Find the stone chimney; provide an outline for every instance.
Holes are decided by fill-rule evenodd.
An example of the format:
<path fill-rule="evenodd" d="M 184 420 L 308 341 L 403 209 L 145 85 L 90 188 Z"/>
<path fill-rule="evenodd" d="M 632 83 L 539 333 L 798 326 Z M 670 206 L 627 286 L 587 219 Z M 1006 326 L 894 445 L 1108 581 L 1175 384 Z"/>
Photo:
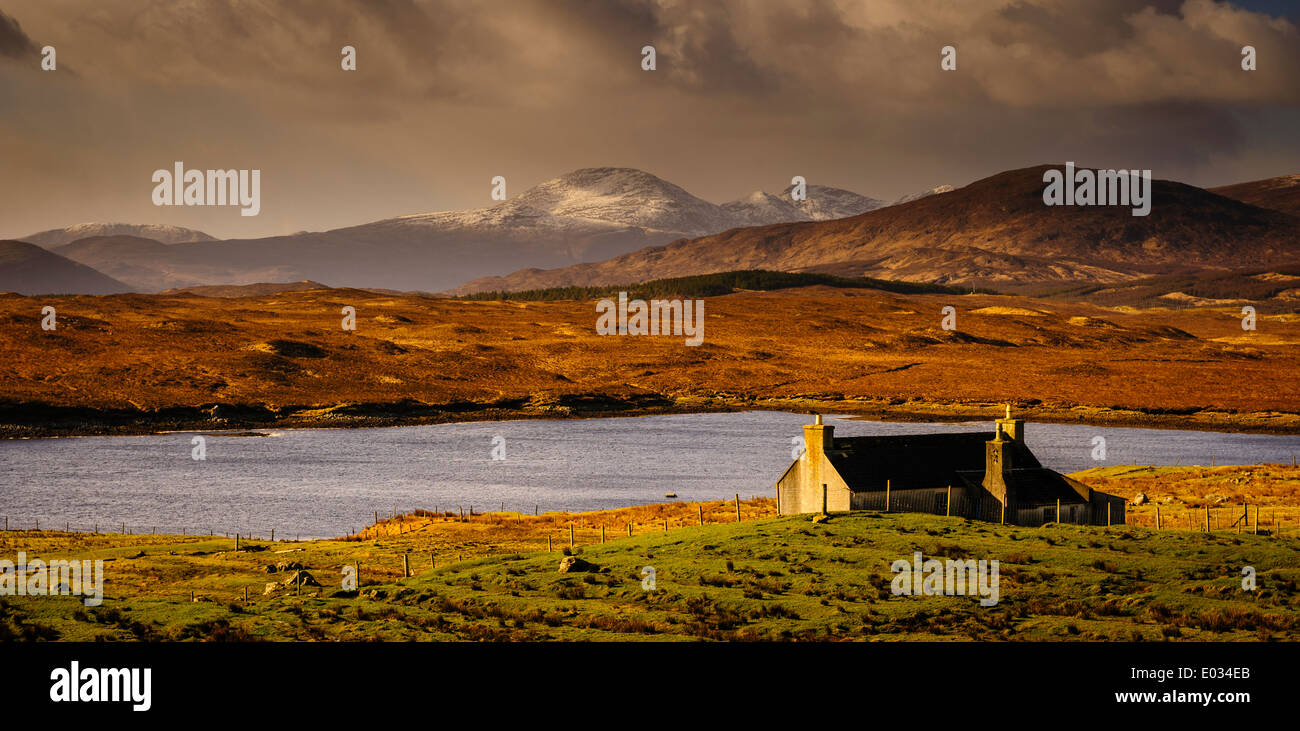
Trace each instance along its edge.
<path fill-rule="evenodd" d="M 1005 418 L 997 419 L 995 423 L 999 433 L 1004 434 L 1006 438 L 1011 440 L 1024 447 L 1024 420 L 1011 417 L 1011 409 L 1009 405 L 1006 406 Z"/>
<path fill-rule="evenodd" d="M 819 464 L 826 451 L 832 448 L 834 426 L 823 424 L 823 418 L 821 414 L 816 414 L 814 423 L 803 427 L 806 454 L 810 462 L 814 461 Z"/>
<path fill-rule="evenodd" d="M 998 420 L 997 428 L 994 439 L 986 442 L 986 465 L 982 485 L 986 491 L 1008 508 L 1012 507 L 1014 500 L 1007 479 L 1007 474 L 1012 468 L 1014 440 L 1008 439 L 1003 429 L 1003 420 Z"/>

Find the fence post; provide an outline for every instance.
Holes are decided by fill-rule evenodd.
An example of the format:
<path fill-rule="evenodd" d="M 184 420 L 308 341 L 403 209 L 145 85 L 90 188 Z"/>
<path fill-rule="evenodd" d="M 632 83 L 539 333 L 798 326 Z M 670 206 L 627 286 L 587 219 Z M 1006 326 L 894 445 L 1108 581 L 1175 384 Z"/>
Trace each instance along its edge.
<path fill-rule="evenodd" d="M 409 578 L 411 574 L 409 564 L 409 554 L 403 553 L 403 564 L 404 578 Z"/>
<path fill-rule="evenodd" d="M 570 522 L 569 527 L 569 537 L 570 549 L 574 549 L 574 527 L 572 522 Z"/>
<path fill-rule="evenodd" d="M 601 528 L 601 542 L 603 545 L 606 541 L 606 527 L 602 523 Z"/>
<path fill-rule="evenodd" d="M 1110 499 L 1107 499 L 1107 527 L 1110 527 L 1112 524 L 1111 510 L 1112 502 Z"/>
<path fill-rule="evenodd" d="M 270 541 L 273 542 L 275 541 L 275 530 L 276 529 L 272 528 L 270 534 Z"/>
<path fill-rule="evenodd" d="M 239 551 L 239 547 L 240 537 L 238 533 L 236 533 L 235 536 L 235 551 Z"/>
<path fill-rule="evenodd" d="M 1056 503 L 1056 523 L 1060 524 L 1060 500 L 1061 499 L 1057 498 Z"/>
<path fill-rule="evenodd" d="M 950 518 L 951 514 L 951 502 L 952 486 L 948 484 L 947 489 L 947 493 L 945 509 L 945 516 Z"/>
<path fill-rule="evenodd" d="M 1258 535 L 1259 529 L 1259 514 L 1260 508 L 1258 504 L 1257 504 L 1255 512 L 1254 529 L 1253 531 L 1254 535 Z"/>
<path fill-rule="evenodd" d="M 885 501 L 885 512 L 890 512 L 890 497 L 891 483 L 888 478 L 886 482 Z"/>
<path fill-rule="evenodd" d="M 547 538 L 547 547 L 548 553 L 553 552 L 552 543 L 552 538 L 548 533 Z"/>
<path fill-rule="evenodd" d="M 668 520 L 665 518 L 663 522 L 664 528 L 664 533 L 667 534 L 668 532 Z"/>
<path fill-rule="evenodd" d="M 1209 533 L 1211 532 L 1210 521 L 1210 509 L 1208 505 L 1205 508 L 1205 532 Z"/>
<path fill-rule="evenodd" d="M 738 494 L 735 494 L 735 499 L 736 519 L 738 523 L 741 522 L 741 514 L 739 496 Z M 824 497 L 824 507 L 825 505 L 825 495 Z"/>
<path fill-rule="evenodd" d="M 627 527 L 627 531 L 629 539 L 633 536 L 633 526 L 632 522 L 628 522 Z"/>
<path fill-rule="evenodd" d="M 1000 524 L 1005 524 L 1005 520 L 1006 504 L 1005 500 L 1000 501 Z"/>
<path fill-rule="evenodd" d="M 1159 504 L 1155 506 L 1156 511 L 1155 526 L 1158 531 L 1161 527 L 1161 522 L 1160 509 Z"/>
<path fill-rule="evenodd" d="M 699 525 L 702 526 L 704 525 L 704 520 L 702 504 L 698 504 L 698 511 Z"/>

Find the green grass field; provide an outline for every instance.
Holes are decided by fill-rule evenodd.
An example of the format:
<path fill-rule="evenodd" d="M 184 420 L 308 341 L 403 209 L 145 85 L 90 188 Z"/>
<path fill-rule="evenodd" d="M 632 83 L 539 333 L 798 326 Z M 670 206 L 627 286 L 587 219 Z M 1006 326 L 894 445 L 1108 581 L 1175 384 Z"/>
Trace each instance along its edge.
<path fill-rule="evenodd" d="M 401 554 L 418 550 L 412 534 L 358 541 L 261 542 L 235 553 L 231 539 L 5 533 L 2 556 L 105 558 L 107 583 L 102 607 L 85 608 L 77 597 L 8 597 L 0 600 L 0 639 L 99 640 L 883 640 L 1294 640 L 1300 637 L 1300 544 L 1294 538 L 1154 530 L 1132 526 L 1019 528 L 930 515 L 862 513 L 836 515 L 820 525 L 803 516 L 681 527 L 577 548 L 579 556 L 600 568 L 592 573 L 558 573 L 561 554 L 542 551 L 479 556 L 429 569 L 429 553 L 411 553 L 412 578 L 401 579 Z M 997 559 L 1000 563 L 1000 602 L 986 609 L 972 596 L 893 596 L 891 562 L 911 559 L 914 551 L 939 559 Z M 264 566 L 281 561 L 299 561 L 322 585 L 298 593 L 290 586 L 263 597 L 263 585 L 284 580 L 284 572 L 267 574 Z M 357 593 L 341 591 L 341 566 L 359 561 L 362 585 Z M 1241 588 L 1244 566 L 1256 568 L 1256 591 Z M 655 568 L 656 590 L 642 589 L 642 567 Z"/>

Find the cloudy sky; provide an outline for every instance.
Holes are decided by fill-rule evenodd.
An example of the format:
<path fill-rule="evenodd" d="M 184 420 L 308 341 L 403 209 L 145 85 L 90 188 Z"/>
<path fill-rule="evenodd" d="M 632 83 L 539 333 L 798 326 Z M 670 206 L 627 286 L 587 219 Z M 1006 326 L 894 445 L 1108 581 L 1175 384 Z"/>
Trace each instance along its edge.
<path fill-rule="evenodd" d="M 326 229 L 405 214 L 488 205 L 492 176 L 506 176 L 510 195 L 574 168 L 623 165 L 648 170 L 714 203 L 787 185 L 792 175 L 886 199 L 945 183 L 961 185 L 1001 170 L 1069 160 L 1100 167 L 1151 168 L 1156 176 L 1207 186 L 1300 172 L 1300 4 L 1278 0 L 677 0 L 0 0 L 0 239 L 87 221 L 176 224 L 224 237 L 243 237 Z M 193 168 L 261 168 L 262 214 L 242 218 L 236 208 L 154 207 L 150 174 L 180 159 Z M 1257 48 L 1258 71 L 1241 71 L 1241 46 Z M 40 71 L 42 45 L 56 48 L 58 71 Z M 957 71 L 940 71 L 940 48 L 957 48 Z M 358 71 L 339 68 L 343 45 L 357 48 Z M 657 71 L 640 69 L 644 45 L 657 47 Z"/>

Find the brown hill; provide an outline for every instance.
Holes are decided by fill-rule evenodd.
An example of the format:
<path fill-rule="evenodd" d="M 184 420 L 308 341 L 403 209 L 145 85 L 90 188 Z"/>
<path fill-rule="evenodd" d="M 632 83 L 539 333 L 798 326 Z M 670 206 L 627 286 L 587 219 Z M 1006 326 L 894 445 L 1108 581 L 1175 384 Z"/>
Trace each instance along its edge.
<path fill-rule="evenodd" d="M 94 269 L 45 250 L 38 246 L 26 242 L 5 240 L 0 242 L 0 292 L 9 291 L 30 295 L 39 294 L 109 294 L 129 292 L 131 287 Z"/>
<path fill-rule="evenodd" d="M 245 285 L 204 285 L 171 289 L 158 293 L 162 295 L 180 295 L 184 294 L 209 297 L 227 298 L 256 297 L 288 292 L 332 289 L 326 285 L 309 279 L 296 282 L 268 283 L 257 283 Z"/>
<path fill-rule="evenodd" d="M 129 235 L 103 235 L 84 238 L 49 249 L 54 253 L 95 269 L 126 283 L 136 291 L 153 291 L 163 287 L 190 284 L 191 280 L 168 273 L 162 265 L 168 258 L 171 245 L 152 239 Z"/>
<path fill-rule="evenodd" d="M 1225 271 L 1204 271 L 1154 277 L 1116 284 L 1082 285 L 1044 291 L 1041 296 L 1089 302 L 1108 307 L 1223 307 L 1238 308 L 1249 303 L 1269 313 L 1300 312 L 1300 265 Z"/>
<path fill-rule="evenodd" d="M 378 425 L 478 419 L 745 408 L 816 409 L 831 413 L 914 414 L 949 420 L 1017 403 L 1032 420 L 1212 428 L 1300 429 L 1300 318 L 1260 312 L 1258 332 L 1242 332 L 1240 317 L 1213 309 L 1114 311 L 1091 304 L 999 295 L 898 294 L 862 289 L 811 287 L 708 297 L 704 343 L 692 348 L 679 336 L 600 336 L 594 301 L 517 302 L 389 296 L 349 289 L 314 290 L 232 301 L 198 296 L 130 295 L 52 298 L 0 296 L 0 437 L 113 430 Z M 56 332 L 42 332 L 37 317 L 43 304 L 57 305 L 60 325 Z M 356 307 L 356 331 L 340 328 L 340 307 Z M 940 321 L 943 306 L 957 308 L 957 330 L 943 330 Z"/>
<path fill-rule="evenodd" d="M 1043 173 L 1054 166 L 1039 166 L 1001 173 L 950 192 L 844 219 L 747 228 L 645 249 L 601 262 L 550 270 L 522 270 L 506 276 L 476 279 L 452 291 L 458 295 L 477 291 L 534 289 L 573 285 L 606 285 L 741 269 L 824 272 L 839 275 L 1014 289 L 1055 283 L 1110 282 L 1196 270 L 1240 267 L 1244 261 L 1262 265 L 1300 261 L 1300 235 L 1293 217 L 1172 181 L 1152 180 L 1152 207 L 1148 217 L 1133 216 L 1126 206 L 1045 206 L 1042 200 Z"/>
<path fill-rule="evenodd" d="M 1259 207 L 1278 211 L 1300 217 L 1300 175 L 1290 175 L 1208 189 L 1210 192 Z"/>

